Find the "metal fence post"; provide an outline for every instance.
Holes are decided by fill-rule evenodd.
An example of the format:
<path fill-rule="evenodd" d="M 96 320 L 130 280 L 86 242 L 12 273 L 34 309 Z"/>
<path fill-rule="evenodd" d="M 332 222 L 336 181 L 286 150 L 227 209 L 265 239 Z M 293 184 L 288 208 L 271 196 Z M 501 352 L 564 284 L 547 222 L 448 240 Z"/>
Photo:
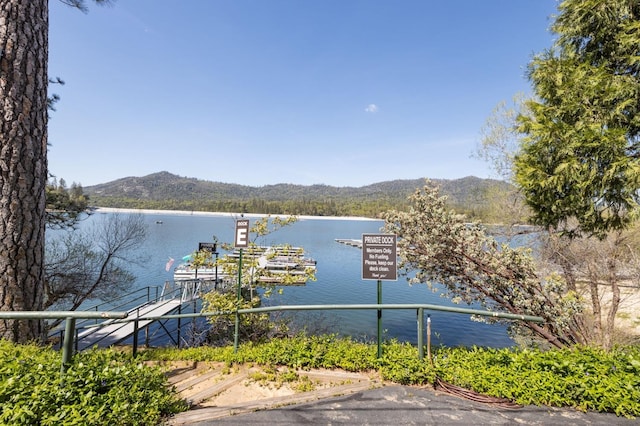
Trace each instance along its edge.
<path fill-rule="evenodd" d="M 61 370 L 61 374 L 64 374 L 67 368 L 71 361 L 73 353 L 73 345 L 75 333 L 75 318 L 69 317 L 66 318 L 64 339 L 63 345 L 63 349 Z"/>
<path fill-rule="evenodd" d="M 139 324 L 139 320 L 140 314 L 138 309 L 136 313 L 136 317 L 134 321 L 133 343 L 132 356 L 135 358 L 137 354 L 138 340 Z"/>
<path fill-rule="evenodd" d="M 177 347 L 180 348 L 181 336 L 181 319 L 179 316 L 178 320 L 177 329 Z M 182 305 L 180 304 L 178 307 L 178 314 L 180 315 L 182 314 L 181 309 Z"/>
<path fill-rule="evenodd" d="M 431 364 L 433 367 L 433 359 L 431 353 L 431 322 L 430 313 L 427 318 L 427 347 L 428 357 Z"/>
<path fill-rule="evenodd" d="M 424 346 L 423 342 L 424 326 L 424 308 L 418 308 L 417 313 L 418 318 L 417 319 L 417 341 L 419 357 L 420 361 L 424 359 Z"/>

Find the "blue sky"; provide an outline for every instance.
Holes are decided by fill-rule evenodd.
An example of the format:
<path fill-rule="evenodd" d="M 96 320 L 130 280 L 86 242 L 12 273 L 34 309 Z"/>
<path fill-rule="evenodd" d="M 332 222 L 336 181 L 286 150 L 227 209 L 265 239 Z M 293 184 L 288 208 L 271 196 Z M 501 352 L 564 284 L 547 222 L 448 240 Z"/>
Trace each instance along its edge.
<path fill-rule="evenodd" d="M 280 183 L 358 186 L 394 179 L 437 178 L 454 179 L 470 175 L 493 177 L 486 163 L 470 157 L 477 147 L 482 127 L 494 106 L 520 92 L 531 92 L 525 69 L 533 54 L 551 46 L 553 36 L 547 32 L 557 5 L 555 0 L 227 0 L 120 0 L 107 7 L 97 7 L 87 0 L 91 10 L 86 15 L 55 0 L 50 2 L 50 77 L 60 77 L 67 84 L 49 89 L 61 97 L 49 122 L 49 169 L 56 177 L 88 186 L 130 176 L 141 176 L 160 171 L 207 180 L 257 186 Z"/>

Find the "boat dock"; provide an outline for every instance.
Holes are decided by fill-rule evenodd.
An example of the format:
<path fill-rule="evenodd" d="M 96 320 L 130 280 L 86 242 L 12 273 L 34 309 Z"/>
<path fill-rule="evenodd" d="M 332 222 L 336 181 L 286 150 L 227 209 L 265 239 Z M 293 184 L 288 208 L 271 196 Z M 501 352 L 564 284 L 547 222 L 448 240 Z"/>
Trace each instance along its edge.
<path fill-rule="evenodd" d="M 316 271 L 317 263 L 315 259 L 305 256 L 304 249 L 300 247 L 284 246 L 251 246 L 241 253 L 252 262 L 245 262 L 244 266 L 249 266 L 249 272 L 255 284 L 279 284 L 288 285 L 293 284 L 304 285 Z M 211 280 L 220 280 L 224 283 L 235 280 L 235 276 L 227 275 L 225 264 L 233 264 L 232 267 L 236 266 L 240 257 L 241 249 L 236 249 L 220 259 L 220 267 L 218 267 L 218 258 L 215 266 L 195 268 L 188 260 L 174 268 L 174 281 L 178 282 L 182 280 L 200 278 Z"/>
<path fill-rule="evenodd" d="M 358 248 L 362 249 L 362 240 L 360 239 L 340 239 L 338 238 L 334 240 L 339 243 Z"/>

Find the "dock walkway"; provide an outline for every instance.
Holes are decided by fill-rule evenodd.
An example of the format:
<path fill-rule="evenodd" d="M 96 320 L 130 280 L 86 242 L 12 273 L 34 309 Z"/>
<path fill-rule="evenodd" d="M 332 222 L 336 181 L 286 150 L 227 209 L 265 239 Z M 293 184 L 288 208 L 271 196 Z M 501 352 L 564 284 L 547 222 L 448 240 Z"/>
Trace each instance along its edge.
<path fill-rule="evenodd" d="M 158 317 L 169 313 L 177 309 L 180 305 L 184 303 L 180 298 L 174 298 L 169 300 L 158 302 L 149 302 L 128 311 L 128 316 L 126 321 L 116 320 L 109 320 L 97 326 L 86 329 L 78 334 L 77 339 L 77 349 L 80 351 L 91 347 L 95 345 L 102 347 L 106 347 L 117 344 L 123 341 L 134 334 L 135 328 L 135 322 L 131 320 L 137 317 Z M 138 322 L 138 331 L 155 321 L 150 319 L 143 319 Z"/>
<path fill-rule="evenodd" d="M 126 320 L 107 320 L 101 323 L 86 327 L 77 334 L 76 346 L 79 351 L 95 346 L 106 347 L 120 343 L 134 335 L 136 328 L 140 330 L 155 322 L 157 318 L 175 311 L 184 304 L 199 299 L 202 291 L 206 292 L 211 290 L 211 284 L 204 280 L 187 280 L 177 283 L 165 283 L 160 296 L 154 300 L 149 300 L 129 310 Z M 136 323 L 135 318 L 142 318 Z M 215 283 L 212 288 L 217 288 Z"/>

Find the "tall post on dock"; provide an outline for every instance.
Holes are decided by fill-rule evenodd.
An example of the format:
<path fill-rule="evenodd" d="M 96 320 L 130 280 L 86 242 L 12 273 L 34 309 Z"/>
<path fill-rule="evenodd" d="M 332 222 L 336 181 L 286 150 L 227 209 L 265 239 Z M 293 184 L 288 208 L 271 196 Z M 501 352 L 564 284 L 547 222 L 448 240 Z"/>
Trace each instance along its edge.
<path fill-rule="evenodd" d="M 214 234 L 213 238 L 214 244 L 215 265 L 215 274 L 214 289 L 216 289 L 217 291 L 219 277 L 218 274 L 218 256 L 219 254 L 217 248 L 218 239 Z"/>
<path fill-rule="evenodd" d="M 248 247 L 249 221 L 248 219 L 241 219 L 236 221 L 235 243 L 235 247 L 239 249 L 238 275 L 237 292 L 237 303 L 235 315 L 234 349 L 234 353 L 237 353 L 239 337 L 239 314 L 238 310 L 240 309 L 241 301 L 242 273 L 242 266 L 243 248 Z"/>

